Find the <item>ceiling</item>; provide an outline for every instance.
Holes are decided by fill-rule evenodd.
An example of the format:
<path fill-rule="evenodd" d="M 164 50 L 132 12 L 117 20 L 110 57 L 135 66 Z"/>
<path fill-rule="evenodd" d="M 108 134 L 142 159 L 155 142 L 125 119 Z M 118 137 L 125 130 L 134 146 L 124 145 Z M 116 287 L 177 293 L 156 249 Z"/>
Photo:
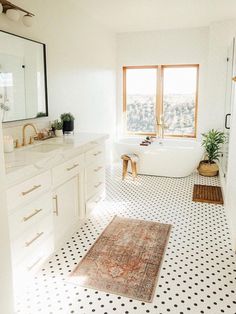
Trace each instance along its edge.
<path fill-rule="evenodd" d="M 88 14 L 101 23 L 117 32 L 144 31 L 163 29 L 181 28 L 206 26 L 215 21 L 219 21 L 236 18 L 236 0 L 74 0 L 80 7 L 83 10 Z"/>

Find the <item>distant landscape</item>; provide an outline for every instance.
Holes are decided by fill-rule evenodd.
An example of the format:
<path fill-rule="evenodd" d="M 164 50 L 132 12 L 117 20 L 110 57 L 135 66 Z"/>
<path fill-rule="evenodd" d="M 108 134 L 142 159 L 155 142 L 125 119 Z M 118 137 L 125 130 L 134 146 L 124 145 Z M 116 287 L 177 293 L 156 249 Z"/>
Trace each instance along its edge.
<path fill-rule="evenodd" d="M 170 94 L 164 96 L 164 112 L 165 134 L 178 135 L 194 134 L 195 94 L 189 94 L 185 95 L 179 94 Z M 156 132 L 155 110 L 155 95 L 152 96 L 148 95 L 133 95 L 127 97 L 127 130 L 131 132 L 140 132 L 151 133 Z"/>

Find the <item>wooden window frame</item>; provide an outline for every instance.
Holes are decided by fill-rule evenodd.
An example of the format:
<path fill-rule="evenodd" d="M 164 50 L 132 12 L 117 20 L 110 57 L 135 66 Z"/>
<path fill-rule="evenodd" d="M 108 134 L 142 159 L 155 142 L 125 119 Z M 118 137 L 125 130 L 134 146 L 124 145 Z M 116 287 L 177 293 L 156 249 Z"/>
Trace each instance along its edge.
<path fill-rule="evenodd" d="M 131 132 L 127 130 L 126 112 L 127 110 L 127 100 L 126 93 L 127 95 L 126 86 L 126 75 L 127 69 L 156 69 L 157 77 L 156 100 L 156 115 L 160 120 L 160 117 L 163 113 L 163 88 L 164 68 L 173 68 L 194 67 L 197 69 L 196 80 L 196 91 L 195 100 L 194 123 L 194 135 L 182 134 L 164 135 L 165 138 L 196 138 L 197 136 L 198 109 L 198 105 L 199 83 L 199 68 L 200 68 L 199 64 L 179 64 L 177 65 L 158 65 L 136 66 L 124 66 L 123 69 L 123 113 L 124 133 L 131 135 L 158 135 L 159 137 L 160 131 L 160 127 L 158 128 L 157 133 L 135 132 Z"/>

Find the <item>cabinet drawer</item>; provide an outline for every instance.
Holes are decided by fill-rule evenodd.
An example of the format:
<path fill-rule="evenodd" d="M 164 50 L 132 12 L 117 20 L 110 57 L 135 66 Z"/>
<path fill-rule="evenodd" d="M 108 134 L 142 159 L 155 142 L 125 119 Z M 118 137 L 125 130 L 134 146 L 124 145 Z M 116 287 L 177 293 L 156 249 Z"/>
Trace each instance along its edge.
<path fill-rule="evenodd" d="M 10 237 L 13 238 L 25 232 L 25 230 L 34 226 L 47 215 L 51 213 L 52 213 L 52 200 L 51 193 L 46 193 L 48 194 L 44 195 L 31 203 L 16 209 L 13 214 L 9 215 Z"/>
<path fill-rule="evenodd" d="M 100 180 L 104 181 L 105 175 L 105 166 L 103 161 L 99 161 L 95 163 L 94 164 L 87 167 L 85 172 L 86 176 L 85 178 L 86 182 L 91 182 L 97 180 L 97 181 Z"/>
<path fill-rule="evenodd" d="M 32 200 L 39 195 L 44 191 L 50 189 L 51 185 L 51 176 L 49 171 L 34 177 L 26 181 L 22 182 L 22 183 L 7 190 L 7 199 L 8 209 L 11 209 Z"/>
<path fill-rule="evenodd" d="M 100 191 L 86 202 L 86 215 L 90 214 L 91 211 L 98 206 L 99 203 L 103 200 L 105 196 L 105 192 L 104 190 L 100 190 Z"/>
<path fill-rule="evenodd" d="M 52 173 L 53 183 L 55 185 L 57 185 L 73 177 L 79 173 L 80 169 L 84 168 L 83 167 L 84 159 L 83 155 L 80 155 L 76 157 L 57 166 L 52 169 Z"/>
<path fill-rule="evenodd" d="M 99 160 L 104 160 L 105 158 L 105 149 L 104 145 L 98 145 L 93 149 L 89 151 L 85 154 L 86 165 L 89 165 L 93 163 L 98 161 Z"/>
<path fill-rule="evenodd" d="M 104 191 L 105 187 L 105 177 L 103 177 L 96 180 L 95 180 L 86 184 L 87 192 L 86 198 L 87 200 L 93 196 L 101 191 Z"/>
<path fill-rule="evenodd" d="M 15 264 L 21 260 L 25 257 L 28 256 L 32 256 L 32 252 L 38 247 L 44 245 L 48 236 L 53 233 L 53 225 L 52 214 L 51 214 L 49 215 L 48 215 L 41 221 L 31 228 L 26 231 L 20 236 L 19 237 L 12 240 L 12 258 Z"/>
<path fill-rule="evenodd" d="M 38 270 L 39 268 L 45 261 L 53 252 L 53 237 L 54 236 L 50 235 L 45 240 L 44 244 L 37 247 L 32 251 L 31 255 L 25 257 L 24 259 L 17 263 L 13 265 L 14 278 L 15 284 L 21 288 L 24 282 L 26 282 L 27 284 L 26 276 L 31 276 L 34 272 Z"/>

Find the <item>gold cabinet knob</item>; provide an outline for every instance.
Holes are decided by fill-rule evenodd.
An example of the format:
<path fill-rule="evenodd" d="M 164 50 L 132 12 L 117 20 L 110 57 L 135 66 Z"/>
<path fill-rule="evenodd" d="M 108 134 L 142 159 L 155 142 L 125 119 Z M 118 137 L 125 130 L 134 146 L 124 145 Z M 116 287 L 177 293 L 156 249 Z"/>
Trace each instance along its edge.
<path fill-rule="evenodd" d="M 235 83 L 236 81 L 236 77 L 235 75 L 232 79 Z"/>

